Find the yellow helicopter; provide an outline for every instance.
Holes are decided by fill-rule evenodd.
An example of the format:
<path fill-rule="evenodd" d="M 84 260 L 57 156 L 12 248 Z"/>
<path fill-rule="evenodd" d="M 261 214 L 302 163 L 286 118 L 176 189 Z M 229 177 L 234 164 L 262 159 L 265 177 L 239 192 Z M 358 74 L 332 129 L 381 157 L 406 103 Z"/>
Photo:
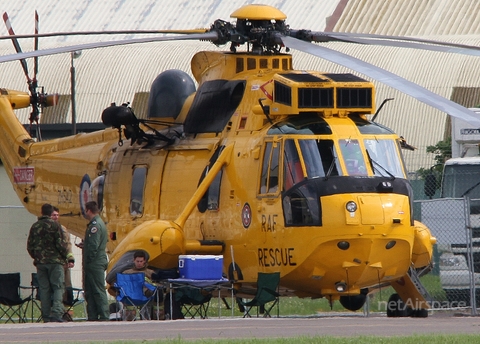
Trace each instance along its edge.
<path fill-rule="evenodd" d="M 391 284 L 403 301 L 412 307 L 410 315 L 427 316 L 428 296 L 417 278 L 431 269 L 434 238 L 426 227 L 413 219 L 413 195 L 402 158 L 401 148 L 410 148 L 401 137 L 366 116 L 375 113 L 375 89 L 372 83 L 355 75 L 295 70 L 289 48 L 306 52 L 347 66 L 444 111 L 480 126 L 480 119 L 470 111 L 396 75 L 351 57 L 312 43 L 336 40 L 367 44 L 386 44 L 384 37 L 355 34 L 315 32 L 291 29 L 285 24 L 286 15 L 277 9 L 266 5 L 248 5 L 232 12 L 236 25 L 219 19 L 207 30 L 157 31 L 178 35 L 93 43 L 28 52 L 17 49 L 17 54 L 0 57 L 0 63 L 20 60 L 27 76 L 26 58 L 125 44 L 173 40 L 209 40 L 218 45 L 231 44 L 228 52 L 206 51 L 195 54 L 190 62 L 195 82 L 184 71 L 165 70 L 152 82 L 147 119 L 138 119 L 127 103 L 106 107 L 101 118 L 108 129 L 44 141 L 32 138 L 15 116 L 14 109 L 32 107 L 31 121 L 37 121 L 40 108 L 55 104 L 55 97 L 38 91 L 35 76 L 29 80 L 30 93 L 0 88 L 0 157 L 17 194 L 28 211 L 37 215 L 43 203 L 58 204 L 66 227 L 76 236 L 83 237 L 86 223 L 83 216 L 85 203 L 93 199 L 100 205 L 110 236 L 108 247 L 110 258 L 107 280 L 140 248 L 149 254 L 151 267 L 157 269 L 177 268 L 180 254 L 224 255 L 223 271 L 239 291 L 256 283 L 258 272 L 280 272 L 280 295 L 338 300 L 348 310 L 359 310 L 365 302 L 367 294 Z M 442 45 L 431 46 L 405 38 L 398 45 L 443 51 Z M 398 309 L 390 309 L 389 316 L 405 315 Z M 455 47 L 461 52 L 469 53 L 473 48 Z"/>

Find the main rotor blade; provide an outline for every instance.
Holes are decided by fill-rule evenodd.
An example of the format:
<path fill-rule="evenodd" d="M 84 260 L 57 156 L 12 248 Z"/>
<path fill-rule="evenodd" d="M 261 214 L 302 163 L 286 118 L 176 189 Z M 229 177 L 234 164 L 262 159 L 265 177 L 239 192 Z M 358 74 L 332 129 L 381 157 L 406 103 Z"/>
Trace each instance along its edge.
<path fill-rule="evenodd" d="M 380 37 L 374 38 L 379 35 L 373 35 L 371 39 L 366 36 L 368 38 L 354 37 L 346 37 L 343 35 L 333 35 L 333 37 L 342 38 L 347 41 L 355 43 L 372 45 L 376 45 L 418 49 L 449 53 L 454 53 L 475 56 L 480 56 L 480 47 L 453 43 L 430 40 L 404 37 L 394 37 L 384 38 Z"/>
<path fill-rule="evenodd" d="M 0 63 L 13 61 L 26 58 L 59 54 L 80 50 L 84 50 L 100 48 L 123 45 L 144 43 L 166 41 L 189 40 L 204 40 L 215 41 L 219 38 L 216 32 L 208 32 L 208 33 L 177 36 L 171 36 L 153 37 L 133 39 L 90 43 L 54 48 L 8 55 L 0 56 Z"/>
<path fill-rule="evenodd" d="M 291 48 L 305 52 L 329 61 L 349 68 L 365 75 L 386 85 L 396 89 L 418 100 L 450 115 L 461 119 L 475 126 L 480 127 L 480 116 L 464 107 L 426 89 L 395 74 L 356 58 L 328 48 L 290 37 L 282 37 L 284 44 Z"/>
<path fill-rule="evenodd" d="M 123 30 L 101 31 L 82 31 L 60 32 L 41 33 L 31 34 L 27 34 L 15 35 L 15 38 L 19 39 L 28 38 L 41 38 L 46 37 L 69 36 L 75 36 L 102 35 L 126 35 L 149 34 L 196 34 L 208 32 L 208 29 L 192 29 L 188 30 Z M 0 40 L 11 39 L 11 36 L 0 36 Z"/>
<path fill-rule="evenodd" d="M 3 17 L 4 22 L 6 26 L 8 33 L 9 31 L 10 38 L 12 41 L 15 49 L 17 53 L 22 53 L 22 51 L 18 41 L 15 37 L 11 37 L 16 35 L 15 34 L 8 16 L 7 12 L 4 12 Z M 24 71 L 24 73 L 27 79 L 27 82 L 30 82 L 31 80 L 28 74 L 28 67 L 26 62 L 25 59 L 20 59 L 20 62 Z"/>
<path fill-rule="evenodd" d="M 353 33 L 329 32 L 313 32 L 305 30 L 291 30 L 290 36 L 304 40 L 312 41 L 320 43 L 334 41 L 371 45 L 387 46 L 418 49 L 450 53 L 455 53 L 473 56 L 480 56 L 480 47 L 455 43 L 411 37 L 391 36 L 371 34 Z"/>

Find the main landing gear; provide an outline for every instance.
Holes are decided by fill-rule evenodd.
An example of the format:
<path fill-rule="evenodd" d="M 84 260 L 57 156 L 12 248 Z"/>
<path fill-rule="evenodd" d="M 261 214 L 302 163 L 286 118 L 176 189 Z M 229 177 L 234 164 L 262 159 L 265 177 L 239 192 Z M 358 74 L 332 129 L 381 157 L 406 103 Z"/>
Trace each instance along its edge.
<path fill-rule="evenodd" d="M 428 317 L 428 309 L 413 309 L 409 306 L 403 302 L 403 301 L 397 293 L 391 295 L 388 301 L 387 308 L 387 317 L 411 317 L 424 318 Z"/>

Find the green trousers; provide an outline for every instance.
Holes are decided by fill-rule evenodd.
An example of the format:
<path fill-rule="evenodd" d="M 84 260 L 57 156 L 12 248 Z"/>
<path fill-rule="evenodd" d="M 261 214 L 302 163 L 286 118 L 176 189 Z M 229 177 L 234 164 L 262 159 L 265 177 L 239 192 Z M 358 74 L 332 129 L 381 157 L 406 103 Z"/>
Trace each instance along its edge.
<path fill-rule="evenodd" d="M 105 285 L 105 269 L 102 267 L 89 266 L 84 268 L 84 287 L 85 299 L 87 303 L 87 321 L 102 321 L 109 320 L 109 308 Z"/>
<path fill-rule="evenodd" d="M 65 288 L 64 267 L 62 264 L 37 264 L 37 278 L 38 278 L 42 317 L 44 321 L 48 321 L 52 318 L 61 319 L 64 313 L 63 300 L 63 296 Z"/>

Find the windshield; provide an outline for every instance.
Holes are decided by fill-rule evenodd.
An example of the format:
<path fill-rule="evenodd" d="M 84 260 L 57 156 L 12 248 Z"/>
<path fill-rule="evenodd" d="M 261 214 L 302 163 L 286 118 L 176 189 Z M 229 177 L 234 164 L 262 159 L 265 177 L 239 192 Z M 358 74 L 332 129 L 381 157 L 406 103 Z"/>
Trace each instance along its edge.
<path fill-rule="evenodd" d="M 365 162 L 361 147 L 356 139 L 343 139 L 338 141 L 339 143 L 342 154 L 347 172 L 350 175 L 363 176 L 367 176 L 367 171 Z"/>
<path fill-rule="evenodd" d="M 301 139 L 286 139 L 284 146 L 284 185 L 286 190 L 305 179 L 305 177 L 311 179 L 321 177 L 339 175 L 340 168 L 338 165 L 338 161 L 334 145 L 333 140 Z M 306 171 L 304 172 L 302 164 L 301 157 L 303 158 L 304 166 Z"/>
<path fill-rule="evenodd" d="M 373 160 L 373 169 L 375 176 L 387 176 L 389 173 L 394 176 L 400 178 L 406 178 L 403 170 L 401 161 L 399 158 L 396 141 L 389 139 L 378 139 L 365 139 L 364 141 L 365 147 L 371 160 Z"/>

